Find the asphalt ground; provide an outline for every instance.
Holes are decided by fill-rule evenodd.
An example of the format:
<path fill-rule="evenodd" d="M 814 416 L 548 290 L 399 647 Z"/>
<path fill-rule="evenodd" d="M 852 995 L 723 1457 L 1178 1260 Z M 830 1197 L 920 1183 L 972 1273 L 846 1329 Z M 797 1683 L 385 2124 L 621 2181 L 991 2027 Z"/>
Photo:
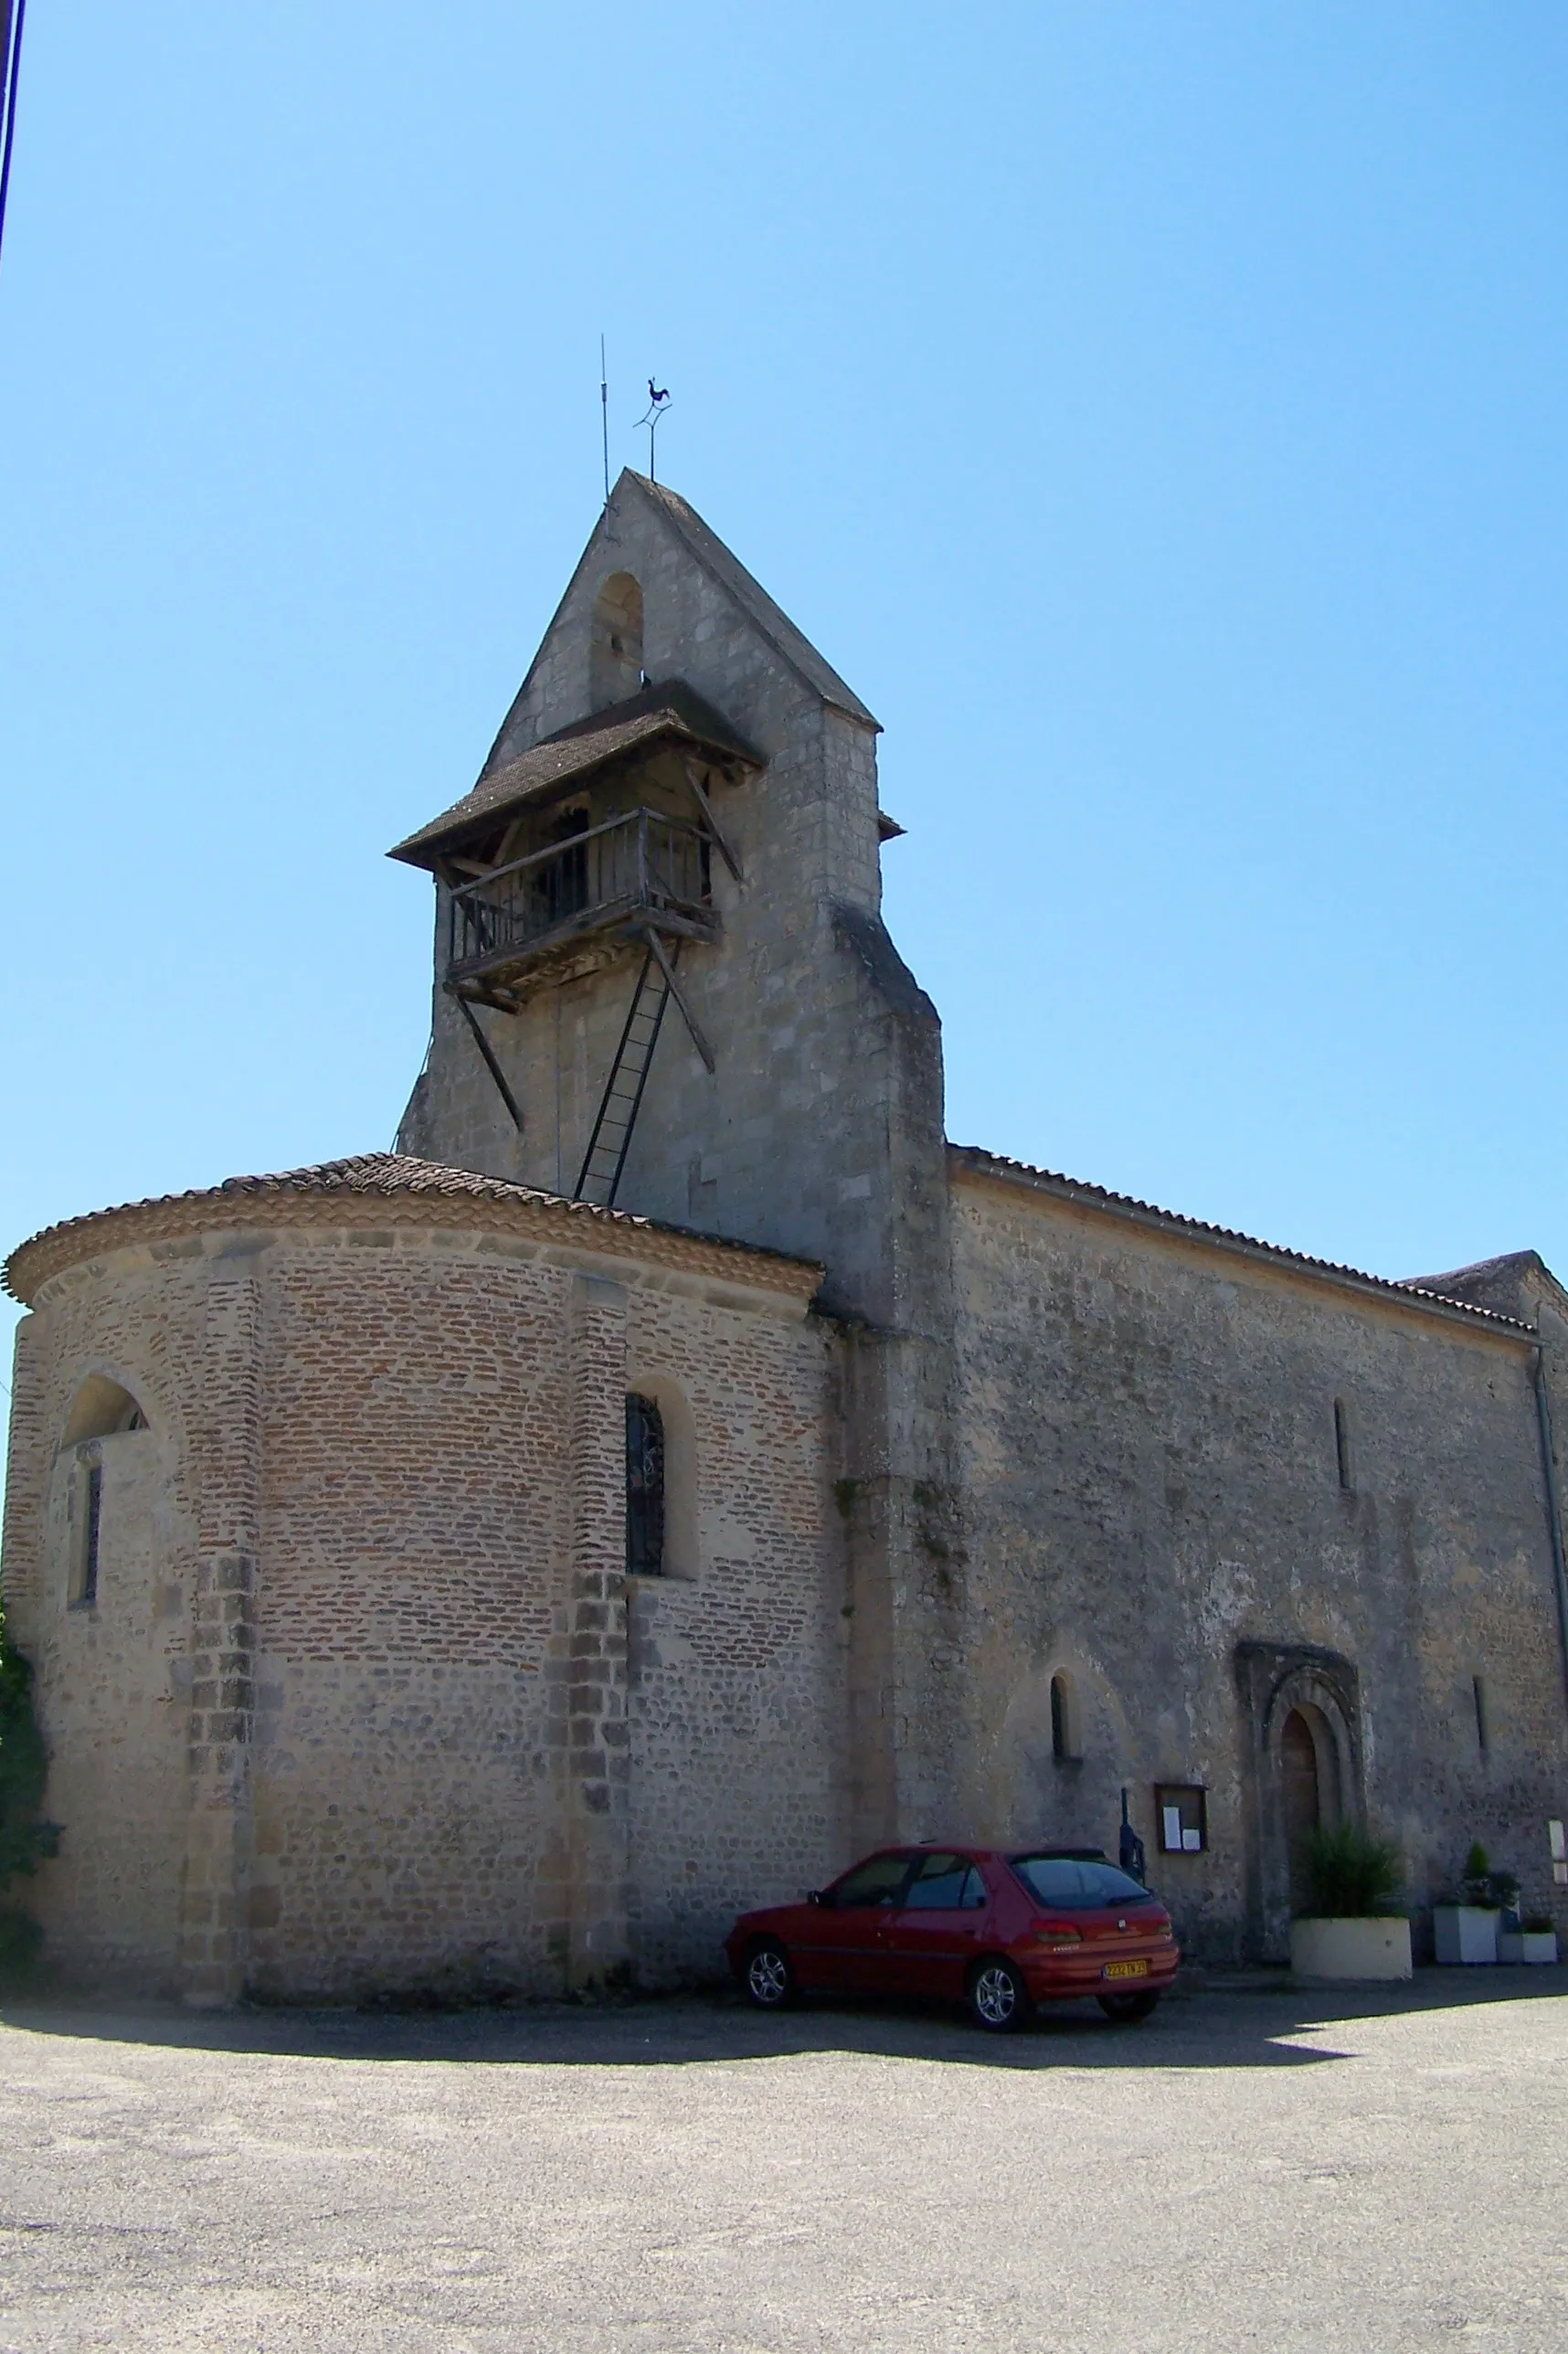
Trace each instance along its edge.
<path fill-rule="evenodd" d="M 0 2015 L 0 2349 L 156 2349 L 159 2354 L 693 2354 L 885 2349 L 899 2354 L 1149 2354 L 1150 2349 L 1478 2349 L 1495 2354 L 1567 2349 L 1568 1970 L 1423 1971 L 1408 1990 L 1308 1995 L 1266 1981 L 1180 1988 L 1147 2025 L 1117 2029 L 1090 2010 L 1061 2012 L 1022 2037 L 994 2041 L 944 2011 L 819 2008 L 769 2020 L 707 1998 L 448 2015 L 258 2012 L 202 2019 L 164 2006 L 5 2005 Z"/>

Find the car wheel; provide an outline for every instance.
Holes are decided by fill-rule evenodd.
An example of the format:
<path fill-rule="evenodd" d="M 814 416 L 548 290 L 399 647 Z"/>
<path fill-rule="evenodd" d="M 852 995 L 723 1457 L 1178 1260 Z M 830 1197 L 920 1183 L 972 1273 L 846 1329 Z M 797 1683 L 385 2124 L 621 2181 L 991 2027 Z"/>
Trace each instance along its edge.
<path fill-rule="evenodd" d="M 1033 2010 L 1027 1988 L 1020 1972 L 1006 1957 L 995 1956 L 980 1962 L 969 1980 L 969 1999 L 971 2014 L 978 2025 L 991 2032 L 1009 2032 L 1024 2025 Z"/>
<path fill-rule="evenodd" d="M 1113 2021 L 1125 2024 L 1138 2022 L 1150 2017 L 1155 2010 L 1160 1999 L 1160 1991 L 1146 1989 L 1136 1992 L 1102 1995 L 1097 1998 L 1103 2012 Z"/>
<path fill-rule="evenodd" d="M 777 1941 L 768 1939 L 755 1945 L 747 1956 L 744 1978 L 745 1992 L 752 2004 L 764 2010 L 777 2010 L 788 2005 L 794 1998 L 796 1985 L 786 1951 Z"/>

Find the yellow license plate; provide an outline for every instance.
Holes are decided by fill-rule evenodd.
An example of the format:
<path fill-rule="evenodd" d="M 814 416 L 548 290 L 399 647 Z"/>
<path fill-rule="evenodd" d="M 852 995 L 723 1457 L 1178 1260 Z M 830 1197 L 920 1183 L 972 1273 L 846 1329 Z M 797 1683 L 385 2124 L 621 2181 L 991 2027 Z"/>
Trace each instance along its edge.
<path fill-rule="evenodd" d="M 1149 1965 L 1146 1958 L 1114 1961 L 1104 1966 L 1102 1975 L 1106 1979 L 1119 1979 L 1141 1978 L 1148 1974 Z"/>

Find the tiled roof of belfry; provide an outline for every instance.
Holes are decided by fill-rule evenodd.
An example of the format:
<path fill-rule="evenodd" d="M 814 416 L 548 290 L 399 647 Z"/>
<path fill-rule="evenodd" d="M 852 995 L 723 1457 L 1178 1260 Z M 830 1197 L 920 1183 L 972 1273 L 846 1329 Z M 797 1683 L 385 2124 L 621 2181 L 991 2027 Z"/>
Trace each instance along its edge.
<path fill-rule="evenodd" d="M 1063 1199 L 1122 1214 L 1145 1225 L 1152 1225 L 1328 1278 L 1339 1283 L 1426 1305 L 1507 1332 L 1534 1336 L 1534 1327 L 1463 1299 L 1435 1290 L 1420 1281 L 1396 1281 L 1264 1241 L 1242 1232 L 1172 1212 L 1155 1204 L 979 1148 L 949 1144 L 948 1153 L 961 1165 L 978 1172 L 1036 1187 Z"/>
<path fill-rule="evenodd" d="M 429 865 L 440 846 L 456 842 L 473 826 L 563 786 L 664 737 L 750 768 L 765 766 L 762 756 L 746 744 L 726 720 L 682 681 L 668 681 L 643 688 L 639 694 L 562 728 L 514 759 L 484 774 L 464 798 L 395 847 L 387 855 L 413 864 Z"/>
<path fill-rule="evenodd" d="M 527 1210 L 560 1240 L 618 1257 L 673 1257 L 696 1269 L 755 1284 L 745 1269 L 769 1263 L 780 1272 L 779 1289 L 800 1293 L 814 1291 L 823 1271 L 815 1263 L 747 1243 L 724 1239 L 471 1172 L 392 1152 L 376 1152 L 276 1173 L 230 1178 L 215 1187 L 150 1198 L 82 1214 L 48 1227 L 17 1246 L 4 1264 L 5 1288 L 27 1305 L 42 1283 L 61 1267 L 117 1243 L 163 1238 L 192 1225 L 209 1226 L 250 1209 L 264 1215 L 292 1201 L 363 1199 L 383 1202 L 468 1204 L 480 1213 Z M 124 1225 L 123 1236 L 111 1236 L 108 1228 Z"/>

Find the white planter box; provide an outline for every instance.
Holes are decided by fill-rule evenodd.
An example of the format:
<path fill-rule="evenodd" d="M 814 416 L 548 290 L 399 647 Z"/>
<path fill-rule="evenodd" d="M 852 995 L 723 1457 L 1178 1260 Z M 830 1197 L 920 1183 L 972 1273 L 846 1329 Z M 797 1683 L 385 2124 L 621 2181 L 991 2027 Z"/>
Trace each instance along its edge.
<path fill-rule="evenodd" d="M 1496 1909 L 1442 1905 L 1434 1908 L 1436 1957 L 1438 1964 L 1494 1965 L 1499 1959 L 1498 1941 L 1500 1914 Z"/>
<path fill-rule="evenodd" d="M 1311 1918 L 1296 1920 L 1291 1926 L 1291 1969 L 1296 1978 L 1326 1981 L 1389 1981 L 1409 1979 L 1413 1974 L 1409 1921 L 1397 1915 L 1362 1918 Z"/>
<path fill-rule="evenodd" d="M 1532 1933 L 1499 1931 L 1498 1941 L 1498 1960 L 1501 1963 L 1542 1965 L 1555 1965 L 1558 1958 L 1557 1938 L 1554 1932 Z"/>

